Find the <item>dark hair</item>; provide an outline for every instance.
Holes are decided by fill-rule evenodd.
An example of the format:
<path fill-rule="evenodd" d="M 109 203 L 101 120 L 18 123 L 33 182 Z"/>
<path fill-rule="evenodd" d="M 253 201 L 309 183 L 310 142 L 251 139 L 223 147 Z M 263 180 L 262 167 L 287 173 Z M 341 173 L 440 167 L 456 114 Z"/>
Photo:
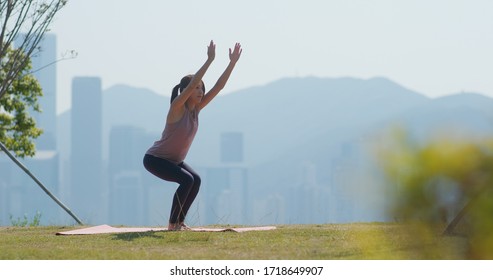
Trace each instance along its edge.
<path fill-rule="evenodd" d="M 174 102 L 173 101 L 178 95 L 180 93 L 188 86 L 191 81 L 193 77 L 193 75 L 187 75 L 181 79 L 180 83 L 173 88 L 170 103 Z M 202 89 L 204 92 L 205 94 L 205 85 L 202 81 Z"/>

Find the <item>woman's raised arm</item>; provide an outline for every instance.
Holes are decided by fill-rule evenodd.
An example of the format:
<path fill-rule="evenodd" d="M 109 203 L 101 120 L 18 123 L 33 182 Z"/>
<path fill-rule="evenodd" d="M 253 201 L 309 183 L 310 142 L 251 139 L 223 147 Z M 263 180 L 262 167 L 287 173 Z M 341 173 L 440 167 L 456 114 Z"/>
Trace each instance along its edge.
<path fill-rule="evenodd" d="M 201 82 L 203 77 L 211 64 L 215 58 L 215 45 L 212 39 L 208 47 L 207 53 L 208 57 L 206 61 L 201 68 L 197 71 L 188 85 L 175 99 L 172 103 L 170 107 L 183 107 L 197 85 Z"/>
<path fill-rule="evenodd" d="M 216 83 L 207 94 L 206 93 L 201 102 L 198 106 L 200 111 L 203 108 L 223 89 L 227 82 L 235 66 L 241 55 L 242 51 L 241 45 L 240 43 L 236 43 L 233 51 L 229 48 L 229 54 L 230 62 L 225 70 L 220 77 Z"/>

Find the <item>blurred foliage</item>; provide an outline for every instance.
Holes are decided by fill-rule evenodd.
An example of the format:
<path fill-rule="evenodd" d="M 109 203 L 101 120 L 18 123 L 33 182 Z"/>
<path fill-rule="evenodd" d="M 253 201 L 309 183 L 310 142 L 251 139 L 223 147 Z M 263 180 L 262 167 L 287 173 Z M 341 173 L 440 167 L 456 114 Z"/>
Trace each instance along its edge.
<path fill-rule="evenodd" d="M 493 259 L 493 139 L 456 139 L 444 137 L 428 141 L 423 144 L 413 140 L 404 130 L 395 130 L 392 142 L 379 152 L 379 158 L 385 174 L 390 199 L 389 215 L 400 223 L 411 225 L 409 233 L 421 246 L 419 258 L 434 258 L 443 254 L 433 245 L 437 237 L 447 238 L 447 235 L 464 236 L 466 246 L 462 253 L 464 259 Z"/>

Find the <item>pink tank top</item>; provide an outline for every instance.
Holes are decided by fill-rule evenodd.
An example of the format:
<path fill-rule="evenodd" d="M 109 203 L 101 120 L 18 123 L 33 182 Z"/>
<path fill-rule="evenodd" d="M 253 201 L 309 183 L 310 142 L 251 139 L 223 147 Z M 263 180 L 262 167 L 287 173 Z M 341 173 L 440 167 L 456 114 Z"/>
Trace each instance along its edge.
<path fill-rule="evenodd" d="M 198 113 L 195 111 L 189 111 L 185 106 L 185 111 L 183 117 L 177 122 L 170 124 L 166 124 L 160 140 L 154 142 L 153 146 L 148 149 L 146 153 L 150 155 L 168 160 L 176 164 L 183 162 L 189 150 L 198 129 Z"/>

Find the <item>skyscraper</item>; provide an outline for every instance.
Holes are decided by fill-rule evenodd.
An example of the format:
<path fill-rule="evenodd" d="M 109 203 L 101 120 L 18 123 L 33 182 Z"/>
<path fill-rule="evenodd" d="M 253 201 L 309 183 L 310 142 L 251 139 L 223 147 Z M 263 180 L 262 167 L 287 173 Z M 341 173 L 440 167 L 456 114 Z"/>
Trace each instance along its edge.
<path fill-rule="evenodd" d="M 74 210 L 83 221 L 90 222 L 104 220 L 105 208 L 103 202 L 105 191 L 102 180 L 103 171 L 102 156 L 102 90 L 101 79 L 97 77 L 75 77 L 72 82 L 72 105 L 71 128 L 71 183 L 70 200 Z"/>
<path fill-rule="evenodd" d="M 108 173 L 110 186 L 109 213 L 109 220 L 111 223 L 132 225 L 141 225 L 147 223 L 146 207 L 149 203 L 146 203 L 146 189 L 143 185 L 141 171 L 143 171 L 141 158 L 147 147 L 147 142 L 143 141 L 146 137 L 146 133 L 144 129 L 131 126 L 113 126 L 110 133 L 109 164 Z"/>
<path fill-rule="evenodd" d="M 57 122 L 56 115 L 56 83 L 57 67 L 56 63 L 57 57 L 56 35 L 52 34 L 45 34 L 39 45 L 39 51 L 34 53 L 31 57 L 32 69 L 33 74 L 39 82 L 42 88 L 43 96 L 38 99 L 42 112 L 38 112 L 30 111 L 29 113 L 35 118 L 37 126 L 43 129 L 43 134 L 35 140 L 37 150 L 56 150 L 56 126 Z M 15 43 L 16 46 L 20 45 L 25 35 L 21 34 L 16 38 Z"/>
<path fill-rule="evenodd" d="M 250 215 L 245 212 L 250 202 L 250 199 L 247 187 L 248 183 L 248 171 L 243 162 L 243 133 L 239 132 L 225 132 L 221 134 L 220 150 L 221 164 L 215 167 L 208 167 L 204 175 L 204 188 L 208 190 L 206 194 L 206 202 L 208 210 L 204 216 L 206 217 L 206 223 L 241 223 L 248 222 Z"/>
<path fill-rule="evenodd" d="M 56 84 L 57 78 L 56 63 L 56 36 L 52 34 L 45 34 L 39 45 L 39 49 L 31 57 L 33 74 L 40 84 L 44 95 L 38 99 L 42 112 L 29 111 L 30 115 L 34 117 L 37 127 L 43 129 L 43 134 L 38 138 L 34 140 L 36 147 L 36 156 L 22 160 L 23 164 L 55 195 L 59 195 L 59 158 L 56 148 Z M 15 218 L 19 218 L 25 215 L 32 216 L 38 211 L 42 216 L 42 223 L 57 223 L 61 209 L 40 189 L 36 183 L 16 166 L 13 162 L 6 158 L 0 158 L 0 188 L 1 202 L 0 211 L 4 214 L 0 218 L 0 223 L 8 222 L 4 215 L 11 215 Z M 14 48 L 19 47 L 24 39 L 25 34 L 19 34 L 14 41 Z"/>
<path fill-rule="evenodd" d="M 239 132 L 226 132 L 221 134 L 221 162 L 226 163 L 238 163 L 243 162 L 243 133 Z"/>

